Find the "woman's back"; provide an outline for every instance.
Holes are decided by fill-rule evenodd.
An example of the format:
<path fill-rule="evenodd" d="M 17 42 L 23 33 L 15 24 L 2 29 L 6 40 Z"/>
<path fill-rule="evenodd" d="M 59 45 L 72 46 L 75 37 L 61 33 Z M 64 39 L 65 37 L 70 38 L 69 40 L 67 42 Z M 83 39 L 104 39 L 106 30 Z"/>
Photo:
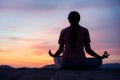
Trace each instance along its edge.
<path fill-rule="evenodd" d="M 84 43 L 86 42 L 90 42 L 89 34 L 87 29 L 78 25 L 76 26 L 71 26 L 66 28 L 62 30 L 60 36 L 59 40 L 59 44 L 64 44 L 65 45 L 65 49 L 63 53 L 63 60 L 74 61 L 76 62 L 84 60 L 86 58 L 85 55 L 83 47 L 84 49 Z M 71 33 L 71 32 L 73 28 L 71 27 L 78 27 L 76 28 L 77 30 L 77 35 L 74 35 L 77 37 L 76 40 L 74 48 L 70 46 L 70 42 L 71 38 L 70 40 L 72 34 Z"/>

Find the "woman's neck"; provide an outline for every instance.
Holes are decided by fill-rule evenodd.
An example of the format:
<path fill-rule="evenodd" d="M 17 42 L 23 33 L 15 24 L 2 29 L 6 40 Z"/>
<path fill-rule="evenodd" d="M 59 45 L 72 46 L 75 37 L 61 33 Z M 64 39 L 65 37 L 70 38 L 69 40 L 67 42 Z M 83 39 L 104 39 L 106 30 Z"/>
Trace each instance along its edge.
<path fill-rule="evenodd" d="M 79 23 L 70 23 L 71 26 L 79 26 Z"/>

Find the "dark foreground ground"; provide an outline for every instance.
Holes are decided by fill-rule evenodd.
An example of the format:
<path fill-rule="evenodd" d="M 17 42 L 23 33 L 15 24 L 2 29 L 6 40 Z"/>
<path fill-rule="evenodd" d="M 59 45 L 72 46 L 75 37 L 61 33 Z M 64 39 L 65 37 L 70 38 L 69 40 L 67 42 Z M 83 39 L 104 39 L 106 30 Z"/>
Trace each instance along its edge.
<path fill-rule="evenodd" d="M 120 70 L 106 70 L 102 69 L 98 70 L 61 70 L 53 69 L 37 68 L 24 68 L 12 69 L 14 68 L 9 69 L 3 68 L 4 69 L 0 69 L 0 80 L 120 80 Z"/>

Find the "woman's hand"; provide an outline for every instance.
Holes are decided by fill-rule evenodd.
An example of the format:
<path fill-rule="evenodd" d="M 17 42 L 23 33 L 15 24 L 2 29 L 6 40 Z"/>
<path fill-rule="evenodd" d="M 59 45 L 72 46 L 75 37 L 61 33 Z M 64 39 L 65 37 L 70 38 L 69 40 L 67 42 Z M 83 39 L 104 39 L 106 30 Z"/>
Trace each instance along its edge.
<path fill-rule="evenodd" d="M 50 49 L 49 52 L 48 52 L 51 57 L 54 57 L 53 53 L 52 53 Z"/>
<path fill-rule="evenodd" d="M 103 55 L 102 54 L 101 59 L 103 59 L 108 58 L 110 54 L 109 54 L 105 51 Z"/>

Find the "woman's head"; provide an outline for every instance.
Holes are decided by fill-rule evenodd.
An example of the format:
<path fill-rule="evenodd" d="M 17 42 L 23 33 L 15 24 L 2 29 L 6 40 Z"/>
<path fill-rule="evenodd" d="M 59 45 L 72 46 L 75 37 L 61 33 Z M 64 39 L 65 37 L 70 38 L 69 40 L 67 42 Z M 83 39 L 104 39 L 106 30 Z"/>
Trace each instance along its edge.
<path fill-rule="evenodd" d="M 79 23 L 80 19 L 80 14 L 76 11 L 71 11 L 68 16 L 68 19 L 70 23 Z"/>

